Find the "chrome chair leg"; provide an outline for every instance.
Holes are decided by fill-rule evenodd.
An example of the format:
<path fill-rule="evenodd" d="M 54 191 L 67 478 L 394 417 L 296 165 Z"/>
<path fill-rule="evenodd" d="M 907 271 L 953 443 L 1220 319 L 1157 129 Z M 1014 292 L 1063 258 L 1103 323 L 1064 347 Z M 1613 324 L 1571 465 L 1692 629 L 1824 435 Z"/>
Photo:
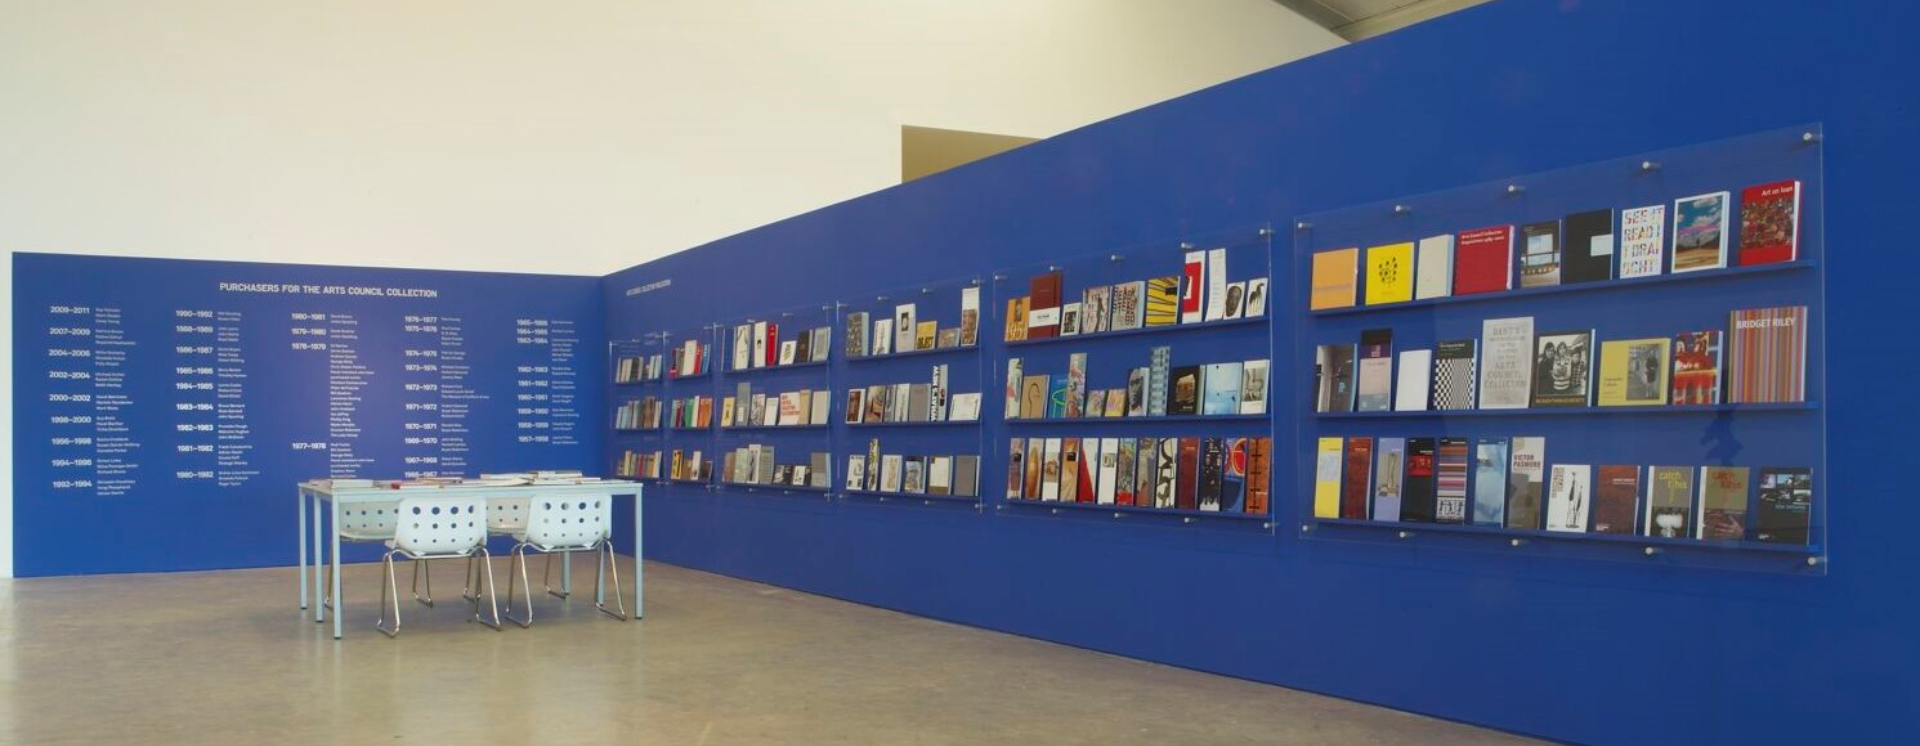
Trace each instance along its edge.
<path fill-rule="evenodd" d="M 531 627 L 533 619 L 532 598 L 530 581 L 527 576 L 525 551 L 528 545 L 518 544 L 510 551 L 509 594 L 503 617 L 523 628 Z M 515 588 L 515 577 L 516 571 L 521 586 L 526 590 L 526 614 L 524 620 L 513 616 L 513 607 L 516 599 Z"/>
<path fill-rule="evenodd" d="M 474 581 L 477 576 L 473 566 L 477 553 L 468 555 L 466 568 L 463 582 L 467 585 L 463 586 L 462 599 L 478 604 L 478 585 Z M 487 571 L 490 573 L 490 566 Z"/>
<path fill-rule="evenodd" d="M 550 581 L 553 562 L 556 554 L 560 555 L 565 562 L 570 562 L 570 552 L 547 552 L 545 567 L 543 574 L 543 584 L 547 593 L 557 598 L 566 599 L 570 598 L 570 591 L 565 589 L 556 592 L 552 587 Z"/>
<path fill-rule="evenodd" d="M 618 612 L 608 609 L 603 600 L 596 601 L 596 608 L 602 613 L 622 622 L 627 621 L 629 617 L 624 605 L 624 600 L 617 568 L 617 557 L 613 552 L 610 538 L 602 540 L 596 559 L 596 588 L 601 587 L 603 568 L 610 570 L 613 580 Z"/>
<path fill-rule="evenodd" d="M 429 560 L 414 560 L 412 587 L 412 593 L 414 600 L 421 603 L 430 608 L 434 606 L 431 594 L 431 577 Z M 426 579 L 426 594 L 424 598 L 420 595 L 420 582 L 423 568 L 425 569 Z"/>
<path fill-rule="evenodd" d="M 489 627 L 497 631 L 501 631 L 500 612 L 497 601 L 497 595 L 491 571 L 491 556 L 484 545 L 479 547 L 476 554 L 481 562 L 474 568 L 476 572 L 468 577 L 474 590 L 473 599 L 473 620 Z M 478 572 L 485 572 L 486 589 L 489 605 L 492 611 L 491 622 L 480 616 L 479 599 L 481 584 Z M 474 567 L 474 556 L 469 556 L 469 566 Z"/>
<path fill-rule="evenodd" d="M 401 626 L 397 584 L 393 558 L 397 550 L 388 552 L 381 558 L 386 578 L 382 586 L 381 613 L 376 623 L 376 628 L 391 639 L 397 635 Z M 386 624 L 386 616 L 390 602 L 393 619 L 390 629 Z"/>

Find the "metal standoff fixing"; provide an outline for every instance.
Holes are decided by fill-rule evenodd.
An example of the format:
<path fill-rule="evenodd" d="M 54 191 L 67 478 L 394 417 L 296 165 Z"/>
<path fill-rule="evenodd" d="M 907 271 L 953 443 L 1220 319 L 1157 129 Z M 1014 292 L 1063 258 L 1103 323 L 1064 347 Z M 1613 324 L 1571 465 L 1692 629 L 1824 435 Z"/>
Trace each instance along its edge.
<path fill-rule="evenodd" d="M 1062 267 L 1058 265 L 1049 265 L 1047 271 L 1052 272 L 1062 271 Z"/>
<path fill-rule="evenodd" d="M 977 287 L 982 284 L 981 279 L 977 277 L 969 279 L 969 285 Z"/>
<path fill-rule="evenodd" d="M 922 502 L 923 506 L 930 506 L 934 503 L 930 500 L 923 500 Z"/>
<path fill-rule="evenodd" d="M 992 278 L 995 282 L 1007 280 L 1008 276 L 1002 273 L 993 273 Z"/>
<path fill-rule="evenodd" d="M 1190 516 L 1186 516 L 1182 518 L 1182 524 L 1190 524 L 1194 523 L 1195 519 Z"/>
<path fill-rule="evenodd" d="M 1505 189 L 1506 194 L 1511 195 L 1516 195 L 1524 192 L 1525 188 L 1518 184 L 1508 184 Z"/>
<path fill-rule="evenodd" d="M 934 289 L 930 287 L 923 287 L 920 292 L 924 295 L 933 293 Z"/>
<path fill-rule="evenodd" d="M 1412 538 L 1414 535 L 1414 533 L 1410 531 L 1398 531 L 1398 538 L 1403 540 Z"/>
<path fill-rule="evenodd" d="M 1661 164 L 1655 161 L 1649 160 L 1643 160 L 1640 164 L 1640 170 L 1644 172 L 1650 172 L 1659 170 Z"/>
<path fill-rule="evenodd" d="M 1057 508 L 1052 508 L 1054 509 L 1050 509 L 1050 515 L 1060 515 L 1061 511 Z"/>
<path fill-rule="evenodd" d="M 1109 255 L 1109 262 L 1118 263 L 1124 261 L 1125 257 L 1123 254 L 1114 253 Z"/>
<path fill-rule="evenodd" d="M 1270 521 L 1262 523 L 1262 530 L 1272 530 L 1275 528 L 1275 524 Z"/>
<path fill-rule="evenodd" d="M 1257 231 L 1257 235 L 1264 237 L 1269 237 L 1274 234 L 1274 230 L 1270 227 L 1262 227 Z"/>
<path fill-rule="evenodd" d="M 1819 142 L 1822 136 L 1818 133 L 1811 131 L 1802 132 L 1801 142 L 1810 144 Z"/>
<path fill-rule="evenodd" d="M 1310 533 L 1313 529 L 1312 524 L 1303 524 L 1299 527 L 1302 533 Z"/>
<path fill-rule="evenodd" d="M 1819 566 L 1825 563 L 1825 558 L 1820 556 L 1811 556 L 1806 558 L 1807 565 L 1811 567 Z"/>
<path fill-rule="evenodd" d="M 1312 223 L 1304 221 L 1297 221 L 1294 225 L 1295 231 L 1306 231 L 1312 229 Z"/>
<path fill-rule="evenodd" d="M 1120 519 L 1125 517 L 1125 513 L 1116 511 L 1111 515 L 1116 519 Z"/>
<path fill-rule="evenodd" d="M 1651 557 L 1660 554 L 1663 550 L 1658 547 L 1648 546 L 1644 548 L 1644 555 Z"/>
<path fill-rule="evenodd" d="M 1518 538 L 1510 539 L 1510 546 L 1515 547 L 1521 547 L 1527 543 L 1525 539 Z"/>
<path fill-rule="evenodd" d="M 884 295 L 879 295 L 881 296 L 876 296 L 876 302 L 884 302 L 888 301 L 888 296 Z"/>
<path fill-rule="evenodd" d="M 1182 250 L 1191 250 L 1195 248 L 1194 243 L 1182 241 L 1179 245 Z"/>
<path fill-rule="evenodd" d="M 1402 204 L 1395 204 L 1392 209 L 1393 213 L 1397 215 L 1403 215 L 1411 212 L 1410 206 Z"/>

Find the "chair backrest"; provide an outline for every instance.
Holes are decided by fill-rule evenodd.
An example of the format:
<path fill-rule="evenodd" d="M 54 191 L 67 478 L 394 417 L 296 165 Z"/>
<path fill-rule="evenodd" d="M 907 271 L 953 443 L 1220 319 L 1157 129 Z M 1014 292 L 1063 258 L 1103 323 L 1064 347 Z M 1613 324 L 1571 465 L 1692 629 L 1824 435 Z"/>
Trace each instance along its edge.
<path fill-rule="evenodd" d="M 529 510 L 526 531 L 527 541 L 543 549 L 581 549 L 592 548 L 609 535 L 612 521 L 611 499 L 603 495 L 561 498 L 555 497 L 538 497 L 533 500 Z"/>
<path fill-rule="evenodd" d="M 398 501 L 373 503 L 353 503 L 341 506 L 341 528 L 343 534 L 370 537 L 391 537 L 394 533 L 398 515 Z"/>
<path fill-rule="evenodd" d="M 483 500 L 471 497 L 455 498 L 420 496 L 403 498 L 399 503 L 399 520 L 395 528 L 394 547 L 414 556 L 462 556 L 471 552 L 485 541 L 486 533 Z"/>
<path fill-rule="evenodd" d="M 531 498 L 520 497 L 518 498 L 493 498 L 486 501 L 487 527 L 493 531 L 516 531 L 526 525 Z"/>

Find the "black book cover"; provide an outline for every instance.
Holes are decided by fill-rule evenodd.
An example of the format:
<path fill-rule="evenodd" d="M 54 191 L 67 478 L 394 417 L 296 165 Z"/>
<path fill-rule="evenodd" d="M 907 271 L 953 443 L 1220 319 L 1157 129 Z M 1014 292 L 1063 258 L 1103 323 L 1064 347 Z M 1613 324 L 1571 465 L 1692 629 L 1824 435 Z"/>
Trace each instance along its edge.
<path fill-rule="evenodd" d="M 1435 438 L 1408 438 L 1407 443 L 1407 457 L 1402 489 L 1401 521 L 1432 523 L 1436 521 L 1436 498 L 1435 461 L 1437 444 Z"/>
<path fill-rule="evenodd" d="M 1592 386 L 1593 330 L 1542 333 L 1536 339 L 1536 350 L 1531 395 L 1532 407 L 1590 406 Z"/>
<path fill-rule="evenodd" d="M 1219 511 L 1224 478 L 1224 446 L 1221 438 L 1202 438 L 1201 443 L 1198 509 L 1205 511 Z"/>
<path fill-rule="evenodd" d="M 1768 467 L 1759 470 L 1759 498 L 1753 538 L 1757 541 L 1804 545 L 1809 542 L 1813 494 L 1810 469 Z"/>
<path fill-rule="evenodd" d="M 1564 222 L 1563 284 L 1610 280 L 1614 275 L 1615 239 L 1613 234 L 1614 212 L 1610 208 L 1566 215 Z"/>
<path fill-rule="evenodd" d="M 1167 415 L 1199 415 L 1199 404 L 1201 393 L 1201 366 L 1191 365 L 1172 367 L 1169 383 Z"/>
<path fill-rule="evenodd" d="M 804 333 L 797 336 L 795 363 L 804 363 L 810 361 L 812 353 L 810 347 L 811 333 Z"/>

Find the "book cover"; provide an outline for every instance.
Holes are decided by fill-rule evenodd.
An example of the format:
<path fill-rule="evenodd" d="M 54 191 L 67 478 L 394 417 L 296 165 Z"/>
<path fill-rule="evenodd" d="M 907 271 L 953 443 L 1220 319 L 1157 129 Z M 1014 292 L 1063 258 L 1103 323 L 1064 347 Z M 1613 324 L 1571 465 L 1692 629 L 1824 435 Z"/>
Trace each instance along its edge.
<path fill-rule="evenodd" d="M 1340 465 L 1346 456 L 1346 441 L 1337 437 L 1321 437 L 1313 459 L 1313 518 L 1340 518 Z M 1185 453 L 1181 453 L 1181 458 L 1185 459 Z M 1180 468 L 1187 466 L 1184 461 Z M 1185 440 L 1181 444 L 1185 450 Z"/>
<path fill-rule="evenodd" d="M 1239 413 L 1239 398 L 1242 375 L 1242 364 L 1238 362 L 1206 364 L 1202 376 L 1204 388 L 1203 409 L 1201 415 L 1230 415 Z"/>
<path fill-rule="evenodd" d="M 1079 438 L 1062 438 L 1060 453 L 1059 499 L 1064 502 L 1075 502 L 1079 500 L 1078 491 L 1079 481 L 1083 468 L 1081 462 L 1081 447 Z"/>
<path fill-rule="evenodd" d="M 1201 366 L 1193 365 L 1172 367 L 1167 412 L 1168 416 L 1195 415 L 1200 413 L 1200 404 L 1202 393 Z"/>
<path fill-rule="evenodd" d="M 1024 456 L 1026 451 L 1024 438 L 1012 438 L 1010 442 L 1007 479 L 1005 497 L 1009 499 L 1021 499 L 1024 494 L 1025 469 Z"/>
<path fill-rule="evenodd" d="M 1568 214 L 1564 219 L 1564 234 L 1562 283 L 1569 284 L 1610 280 L 1614 275 L 1615 240 L 1613 230 L 1614 214 L 1610 208 Z"/>
<path fill-rule="evenodd" d="M 824 488 L 828 486 L 830 477 L 829 454 L 825 452 L 815 452 L 810 454 L 809 475 L 808 486 Z"/>
<path fill-rule="evenodd" d="M 1126 402 L 1125 415 L 1131 417 L 1145 416 L 1146 411 L 1147 382 L 1149 375 L 1148 368 L 1143 367 L 1130 370 L 1126 392 Z"/>
<path fill-rule="evenodd" d="M 781 341 L 778 322 L 765 322 L 765 331 L 766 343 L 765 356 L 763 360 L 757 360 L 755 367 L 775 366 L 780 349 Z"/>
<path fill-rule="evenodd" d="M 812 353 L 809 359 L 814 362 L 824 362 L 829 358 L 830 348 L 831 326 L 816 327 L 813 331 L 813 338 Z"/>
<path fill-rule="evenodd" d="M 1470 410 L 1476 407 L 1477 351 L 1476 339 L 1441 341 L 1436 345 L 1431 386 L 1432 408 L 1436 410 Z"/>
<path fill-rule="evenodd" d="M 849 454 L 848 459 L 844 488 L 851 491 L 858 491 L 864 489 L 865 477 L 865 454 Z"/>
<path fill-rule="evenodd" d="M 778 395 L 778 425 L 786 426 L 803 424 L 802 419 L 802 412 L 800 400 L 800 392 L 785 392 Z"/>
<path fill-rule="evenodd" d="M 1204 288 L 1206 280 L 1206 252 L 1202 250 L 1187 251 L 1184 256 L 1180 303 L 1180 323 L 1198 323 L 1204 319 Z"/>
<path fill-rule="evenodd" d="M 1368 507 L 1371 485 L 1371 472 L 1373 463 L 1373 439 L 1369 437 L 1353 437 L 1346 440 L 1342 476 L 1339 513 L 1339 518 L 1353 520 L 1366 520 L 1368 516 Z"/>
<path fill-rule="evenodd" d="M 1048 375 L 1027 375 L 1023 380 L 1020 407 L 1020 418 L 1032 420 L 1046 417 L 1049 403 L 1050 379 Z"/>
<path fill-rule="evenodd" d="M 961 288 L 961 312 L 959 344 L 964 347 L 972 347 L 978 343 L 978 333 L 980 322 L 980 288 L 975 286 Z"/>
<path fill-rule="evenodd" d="M 1117 444 L 1114 497 L 1115 504 L 1131 506 L 1135 504 L 1137 442 L 1134 438 L 1119 438 Z"/>
<path fill-rule="evenodd" d="M 1045 416 L 1050 419 L 1057 419 L 1065 417 L 1068 400 L 1068 389 L 1069 381 L 1065 378 L 1055 378 L 1050 381 Z"/>
<path fill-rule="evenodd" d="M 1319 345 L 1316 350 L 1317 412 L 1343 412 L 1352 411 L 1354 403 L 1354 374 L 1356 346 L 1351 344 Z"/>
<path fill-rule="evenodd" d="M 1239 398 L 1239 415 L 1258 415 L 1267 413 L 1268 380 L 1270 364 L 1267 359 L 1245 361 L 1241 367 L 1241 386 Z"/>
<path fill-rule="evenodd" d="M 1471 440 L 1460 437 L 1441 437 L 1438 442 L 1438 454 L 1436 462 L 1436 488 L 1435 521 L 1440 523 L 1462 524 L 1468 521 L 1468 498 Z"/>
<path fill-rule="evenodd" d="M 1126 417 L 1127 409 L 1126 393 L 1124 389 L 1110 389 L 1106 392 L 1104 417 L 1112 418 Z"/>
<path fill-rule="evenodd" d="M 766 322 L 754 322 L 752 326 L 752 347 L 749 367 L 757 368 L 766 366 L 769 352 L 769 338 L 770 324 Z"/>
<path fill-rule="evenodd" d="M 1806 355 L 1808 336 L 1807 306 L 1790 306 L 1732 311 L 1727 343 L 1726 398 L 1727 403 L 1788 403 L 1805 401 Z"/>
<path fill-rule="evenodd" d="M 1164 416 L 1168 414 L 1168 383 L 1171 371 L 1171 352 L 1168 346 L 1156 346 L 1151 349 L 1147 395 L 1148 395 L 1148 416 Z"/>
<path fill-rule="evenodd" d="M 1226 308 L 1223 318 L 1228 320 L 1244 318 L 1246 285 L 1244 281 L 1228 283 L 1225 290 Z"/>
<path fill-rule="evenodd" d="M 1696 539 L 1737 541 L 1746 539 L 1746 523 L 1750 486 L 1750 469 L 1743 467 L 1723 467 L 1707 466 L 1701 468 L 1699 477 L 1700 511 Z"/>
<path fill-rule="evenodd" d="M 1560 225 L 1558 221 L 1547 221 L 1525 225 L 1521 228 L 1520 261 L 1521 287 L 1543 287 L 1561 285 L 1562 252 L 1559 233 Z"/>
<path fill-rule="evenodd" d="M 1721 402 L 1720 376 L 1722 357 L 1722 334 L 1718 329 L 1676 333 L 1671 346 L 1672 368 L 1671 380 L 1672 386 L 1671 402 L 1675 405 L 1715 405 Z"/>
<path fill-rule="evenodd" d="M 1741 199 L 1741 225 L 1739 247 L 1739 262 L 1741 267 L 1794 261 L 1797 257 L 1797 221 L 1801 189 L 1798 181 L 1790 180 L 1751 186 L 1743 189 Z"/>
<path fill-rule="evenodd" d="M 1406 439 L 1406 463 L 1401 490 L 1400 521 L 1434 523 L 1437 514 L 1436 453 L 1438 443 L 1436 438 L 1423 437 Z"/>
<path fill-rule="evenodd" d="M 1068 370 L 1065 382 L 1066 386 L 1063 417 L 1078 418 L 1083 416 L 1086 393 L 1086 375 L 1087 353 L 1070 353 L 1068 363 Z"/>
<path fill-rule="evenodd" d="M 871 348 L 871 356 L 881 356 L 891 354 L 895 335 L 894 327 L 895 321 L 890 317 L 877 318 L 872 321 Z"/>
<path fill-rule="evenodd" d="M 1081 333 L 1103 333 L 1109 331 L 1112 314 L 1112 288 L 1106 284 L 1087 288 L 1083 291 L 1081 305 L 1080 323 Z"/>
<path fill-rule="evenodd" d="M 1121 330 L 1141 328 L 1145 313 L 1145 283 L 1140 281 L 1118 283 L 1112 286 L 1110 330 Z"/>
<path fill-rule="evenodd" d="M 1813 493 L 1810 468 L 1764 467 L 1758 470 L 1758 498 L 1753 539 L 1764 542 L 1806 545 L 1810 540 Z"/>
<path fill-rule="evenodd" d="M 1246 511 L 1246 483 L 1248 472 L 1249 438 L 1227 438 L 1222 441 L 1222 478 L 1219 501 L 1220 511 L 1231 513 L 1242 513 Z"/>
<path fill-rule="evenodd" d="M 1205 303 L 1206 307 L 1204 321 L 1217 321 L 1226 317 L 1226 292 L 1228 281 L 1226 266 L 1226 248 L 1215 248 L 1207 250 L 1206 258 L 1207 262 L 1205 277 L 1207 284 Z"/>
<path fill-rule="evenodd" d="M 909 352 L 917 349 L 917 305 L 912 303 L 897 304 L 894 311 L 893 348 L 900 352 Z"/>
<path fill-rule="evenodd" d="M 1619 277 L 1625 279 L 1658 275 L 1662 273 L 1665 261 L 1665 233 L 1666 205 L 1652 205 L 1623 210 L 1620 216 Z"/>
<path fill-rule="evenodd" d="M 942 364 L 932 366 L 928 402 L 927 419 L 931 421 L 943 421 L 947 420 L 949 402 L 949 392 L 948 385 L 950 370 L 948 365 Z"/>
<path fill-rule="evenodd" d="M 848 358 L 860 358 L 865 357 L 870 353 L 866 341 L 867 337 L 866 333 L 870 315 L 866 312 L 850 312 L 847 316 L 846 324 L 845 353 Z"/>
<path fill-rule="evenodd" d="M 1028 336 L 1027 331 L 1028 323 L 1027 314 L 1029 299 L 1023 297 L 1008 299 L 1006 308 L 1003 340 L 1010 342 L 1027 340 Z M 881 354 L 877 349 L 875 354 Z"/>
<path fill-rule="evenodd" d="M 882 455 L 880 449 L 880 441 L 876 439 L 869 439 L 866 462 L 867 466 L 867 481 L 865 487 L 866 491 L 877 491 L 879 487 L 879 467 L 882 462 Z"/>
<path fill-rule="evenodd" d="M 1366 249 L 1366 273 L 1364 303 L 1370 306 L 1408 301 L 1412 299 L 1414 290 L 1414 243 L 1404 242 L 1370 247 Z"/>
<path fill-rule="evenodd" d="M 1084 416 L 1090 418 L 1099 418 L 1105 416 L 1106 400 L 1106 390 L 1102 389 L 1088 391 Z"/>
<path fill-rule="evenodd" d="M 810 331 L 800 334 L 791 344 L 795 345 L 795 350 L 791 362 L 782 364 L 791 364 L 797 362 L 808 362 L 812 360 L 812 347 L 813 335 Z"/>
<path fill-rule="evenodd" d="M 809 402 L 811 410 L 808 424 L 819 425 L 827 425 L 830 417 L 830 392 L 826 391 L 813 392 Z"/>
<path fill-rule="evenodd" d="M 1030 281 L 1029 306 L 1027 310 L 1029 339 L 1050 338 L 1058 335 L 1059 307 L 1063 299 L 1063 277 L 1060 271 L 1051 271 L 1034 277 Z"/>
<path fill-rule="evenodd" d="M 1146 281 L 1144 286 L 1145 296 L 1143 322 L 1145 326 L 1164 326 L 1178 323 L 1181 301 L 1179 276 L 1154 277 Z"/>
<path fill-rule="evenodd" d="M 1155 476 L 1156 480 L 1153 492 L 1153 508 L 1175 508 L 1176 487 L 1178 480 L 1178 469 L 1180 444 L 1177 438 L 1162 438 L 1156 444 L 1158 452 L 1157 460 L 1159 465 Z"/>
<path fill-rule="evenodd" d="M 1310 310 L 1323 310 L 1355 306 L 1359 248 L 1355 247 L 1318 252 L 1312 256 L 1310 299 Z"/>
<path fill-rule="evenodd" d="M 1262 277 L 1260 278 L 1253 278 L 1246 281 L 1247 293 L 1246 297 L 1244 317 L 1249 318 L 1256 318 L 1264 316 L 1267 304 L 1268 278 Z"/>
<path fill-rule="evenodd" d="M 1512 281 L 1513 228 L 1510 224 L 1459 232 L 1455 248 L 1454 295 L 1465 295 L 1510 290 Z"/>
<path fill-rule="evenodd" d="M 1533 318 L 1529 316 L 1484 320 L 1481 346 L 1482 362 L 1480 366 L 1479 404 L 1481 409 L 1517 409 L 1529 407 L 1535 352 L 1533 338 Z"/>
<path fill-rule="evenodd" d="M 879 488 L 881 492 L 896 493 L 902 491 L 904 472 L 904 459 L 902 455 L 896 454 L 882 455 L 881 478 Z"/>
<path fill-rule="evenodd" d="M 1179 469 L 1173 488 L 1173 505 L 1180 510 L 1195 510 L 1200 492 L 1200 439 L 1196 437 L 1181 437 L 1181 450 L 1175 463 Z M 1333 458 L 1338 461 L 1338 448 Z"/>
<path fill-rule="evenodd" d="M 1532 407 L 1592 406 L 1591 391 L 1592 331 L 1567 331 L 1540 334 L 1537 341 L 1532 388 Z"/>
<path fill-rule="evenodd" d="M 953 393 L 951 400 L 951 406 L 949 412 L 949 421 L 976 421 L 980 419 L 981 394 L 977 392 Z"/>
<path fill-rule="evenodd" d="M 1669 340 L 1665 338 L 1605 341 L 1601 345 L 1596 399 L 1599 406 L 1654 406 L 1667 404 L 1669 360 Z"/>
<path fill-rule="evenodd" d="M 1157 479 L 1158 459 L 1159 452 L 1157 439 L 1144 437 L 1137 440 L 1135 453 L 1136 457 L 1134 473 L 1134 487 L 1135 504 L 1142 507 L 1152 507 L 1154 500 L 1154 490 Z"/>
<path fill-rule="evenodd" d="M 952 458 L 948 456 L 932 456 L 927 458 L 926 477 L 927 493 L 935 495 L 947 495 L 952 493 Z"/>
<path fill-rule="evenodd" d="M 1099 473 L 1097 478 L 1097 503 L 1107 505 L 1115 504 L 1118 487 L 1119 438 L 1102 438 L 1100 443 L 1099 462 Z"/>
<path fill-rule="evenodd" d="M 1402 484 L 1406 455 L 1407 443 L 1405 438 L 1379 438 L 1375 447 L 1374 485 L 1371 509 L 1372 521 L 1398 522 L 1401 516 Z"/>
<path fill-rule="evenodd" d="M 1102 438 L 1089 438 L 1081 439 L 1079 456 L 1080 472 L 1077 479 L 1076 497 L 1079 503 L 1094 503 L 1098 501 L 1100 470 L 1100 460 L 1103 444 Z"/>
<path fill-rule="evenodd" d="M 1393 396 L 1393 411 L 1426 411 L 1429 407 L 1429 395 L 1432 389 L 1433 351 L 1425 349 L 1402 351 L 1399 356 L 1399 375 L 1396 380 Z"/>
<path fill-rule="evenodd" d="M 1505 526 L 1508 485 L 1508 469 L 1510 462 L 1510 441 L 1505 438 L 1480 438 L 1475 441 L 1474 467 L 1472 490 L 1473 500 L 1472 523 L 1476 525 L 1499 527 Z"/>
<path fill-rule="evenodd" d="M 1578 464 L 1553 464 L 1550 470 L 1548 501 L 1547 530 L 1559 532 L 1587 532 L 1592 507 L 1591 492 L 1591 466 Z"/>
<path fill-rule="evenodd" d="M 1061 336 L 1075 336 L 1081 333 L 1082 303 L 1078 302 L 1069 302 L 1062 305 L 1060 332 Z"/>
<path fill-rule="evenodd" d="M 1520 529 L 1539 529 L 1542 525 L 1543 482 L 1545 475 L 1545 439 L 1537 436 L 1517 436 L 1512 438 L 1510 449 L 1512 456 L 1507 497 L 1506 527 Z"/>
<path fill-rule="evenodd" d="M 1060 495 L 1062 442 L 1060 438 L 1047 438 L 1043 442 L 1040 490 L 1039 499 L 1046 501 L 1059 501 Z"/>
<path fill-rule="evenodd" d="M 1449 233 L 1420 239 L 1418 243 L 1416 256 L 1415 283 L 1415 298 L 1423 300 L 1450 296 L 1452 292 L 1453 280 L 1453 270 L 1454 236 Z"/>
<path fill-rule="evenodd" d="M 1224 447 L 1222 438 L 1201 438 L 1199 443 L 1200 453 L 1199 481 L 1196 497 L 1197 510 L 1215 512 L 1221 510 L 1221 497 L 1224 479 Z"/>
<path fill-rule="evenodd" d="M 1361 332 L 1358 353 L 1355 407 L 1354 411 L 1389 411 L 1392 407 L 1393 367 L 1392 348 L 1392 328 L 1367 329 Z"/>
<path fill-rule="evenodd" d="M 1632 465 L 1603 465 L 1598 468 L 1594 490 L 1591 529 L 1593 533 L 1628 534 L 1636 533 L 1640 479 L 1639 467 Z"/>
<path fill-rule="evenodd" d="M 1042 482 L 1044 471 L 1046 439 L 1040 438 L 1028 438 L 1027 443 L 1027 451 L 1024 461 L 1026 470 L 1022 492 L 1028 500 L 1039 500 L 1042 496 Z"/>
<path fill-rule="evenodd" d="M 1009 420 L 1018 418 L 1020 411 L 1020 404 L 1021 384 L 1024 379 L 1022 358 L 1009 358 L 1004 389 L 1004 418 Z"/>
<path fill-rule="evenodd" d="M 734 327 L 733 346 L 733 357 L 730 368 L 734 370 L 741 370 L 751 367 L 751 361 L 756 337 L 751 324 L 744 324 Z"/>
<path fill-rule="evenodd" d="M 787 340 L 781 342 L 775 364 L 783 366 L 795 364 L 797 357 L 797 340 Z"/>
<path fill-rule="evenodd" d="M 1673 252 L 1671 271 L 1675 273 L 1723 268 L 1727 266 L 1727 216 L 1730 193 L 1723 191 L 1678 199 L 1674 204 Z"/>
<path fill-rule="evenodd" d="M 954 495 L 966 497 L 979 497 L 979 457 L 975 455 L 959 455 L 954 458 Z"/>
<path fill-rule="evenodd" d="M 1695 494 L 1693 482 L 1694 469 L 1686 466 L 1653 466 L 1648 469 L 1647 501 L 1643 529 L 1645 536 L 1674 539 L 1694 536 L 1693 519 L 1693 502 Z"/>
<path fill-rule="evenodd" d="M 938 323 L 934 321 L 921 321 L 917 323 L 914 335 L 914 350 L 927 350 L 936 349 L 937 338 L 939 334 Z"/>

